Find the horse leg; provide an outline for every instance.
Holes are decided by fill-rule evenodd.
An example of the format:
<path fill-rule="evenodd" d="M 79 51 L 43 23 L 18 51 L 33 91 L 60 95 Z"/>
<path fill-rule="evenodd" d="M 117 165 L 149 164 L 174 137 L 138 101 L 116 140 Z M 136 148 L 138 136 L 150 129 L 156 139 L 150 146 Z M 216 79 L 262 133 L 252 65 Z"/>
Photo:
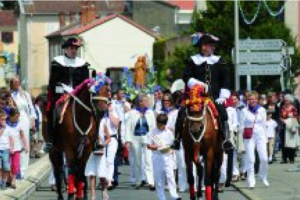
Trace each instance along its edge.
<path fill-rule="evenodd" d="M 212 147 L 208 149 L 206 157 L 205 166 L 205 194 L 206 200 L 212 200 L 212 188 L 213 184 L 212 177 L 212 173 L 214 158 L 214 151 Z"/>
<path fill-rule="evenodd" d="M 232 178 L 233 164 L 233 155 L 234 151 L 235 150 L 232 149 L 228 150 L 227 155 L 228 155 L 227 164 L 227 169 L 226 173 L 227 175 L 227 179 L 225 185 L 227 187 L 229 187 L 231 183 Z"/>
<path fill-rule="evenodd" d="M 54 174 L 56 185 L 58 198 L 56 199 L 60 200 L 63 200 L 62 187 L 62 183 L 61 174 L 63 166 L 63 159 L 62 154 L 61 152 L 51 151 L 49 154 L 50 159 L 53 167 Z"/>
<path fill-rule="evenodd" d="M 77 187 L 76 196 L 76 200 L 83 200 L 84 198 L 84 192 L 85 178 L 83 174 L 80 174 L 76 182 L 76 189 Z M 82 173 L 82 170 L 78 170 L 79 173 Z"/>
<path fill-rule="evenodd" d="M 202 188 L 203 172 L 203 168 L 201 162 L 201 161 L 202 160 L 198 159 L 196 164 L 197 170 L 198 179 L 198 183 L 197 196 L 198 200 L 201 200 L 202 198 Z"/>
<path fill-rule="evenodd" d="M 194 185 L 193 168 L 192 161 L 186 153 L 185 156 L 186 168 L 187 178 L 189 186 L 190 200 L 196 200 L 195 188 Z"/>
<path fill-rule="evenodd" d="M 74 200 L 75 192 L 76 178 L 75 173 L 76 175 L 76 167 L 72 164 L 68 164 L 68 200 Z"/>
<path fill-rule="evenodd" d="M 218 188 L 220 176 L 220 171 L 223 159 L 223 151 L 222 151 L 215 153 L 215 157 L 213 166 L 214 168 L 213 173 L 214 171 L 213 176 L 213 193 L 212 191 L 213 200 L 219 200 L 218 193 Z"/>

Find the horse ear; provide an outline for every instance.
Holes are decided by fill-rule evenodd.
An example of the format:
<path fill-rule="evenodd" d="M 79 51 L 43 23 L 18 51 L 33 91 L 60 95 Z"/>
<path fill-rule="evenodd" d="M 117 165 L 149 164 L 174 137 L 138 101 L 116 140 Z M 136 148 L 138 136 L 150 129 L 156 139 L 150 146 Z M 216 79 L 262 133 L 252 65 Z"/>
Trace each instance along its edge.
<path fill-rule="evenodd" d="M 95 78 L 97 74 L 96 70 L 92 70 L 92 78 Z"/>

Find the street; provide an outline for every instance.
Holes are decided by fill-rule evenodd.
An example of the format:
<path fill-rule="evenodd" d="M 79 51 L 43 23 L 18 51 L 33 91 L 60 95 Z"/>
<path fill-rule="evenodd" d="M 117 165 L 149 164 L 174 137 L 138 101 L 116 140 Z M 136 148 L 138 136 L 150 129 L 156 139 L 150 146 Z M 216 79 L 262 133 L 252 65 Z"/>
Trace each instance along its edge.
<path fill-rule="evenodd" d="M 119 168 L 121 173 L 120 178 L 120 186 L 112 191 L 109 191 L 109 195 L 111 200 L 152 200 L 157 199 L 156 192 L 154 191 L 150 191 L 147 187 L 137 190 L 130 186 L 129 179 L 129 170 L 128 166 L 123 166 Z M 28 200 L 56 200 L 56 194 L 51 191 L 47 181 L 42 183 L 41 187 L 37 188 L 39 189 L 29 197 Z M 224 193 L 220 193 L 220 200 L 248 200 L 238 192 L 234 188 L 230 187 L 225 189 L 226 190 Z M 188 192 L 180 194 L 184 200 L 188 200 L 189 198 Z M 97 190 L 97 199 L 101 199 L 101 195 L 100 190 Z M 166 192 L 167 199 L 169 199 L 169 194 L 170 193 Z"/>

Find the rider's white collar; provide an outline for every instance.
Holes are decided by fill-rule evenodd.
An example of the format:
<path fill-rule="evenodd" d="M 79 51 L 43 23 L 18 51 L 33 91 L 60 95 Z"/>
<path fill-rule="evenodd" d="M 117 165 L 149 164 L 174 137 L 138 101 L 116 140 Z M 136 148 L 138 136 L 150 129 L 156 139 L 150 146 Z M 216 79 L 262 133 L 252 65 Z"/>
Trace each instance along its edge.
<path fill-rule="evenodd" d="M 220 57 L 221 56 L 217 56 L 213 55 L 213 54 L 207 57 L 205 57 L 200 54 L 196 54 L 196 55 L 191 56 L 191 58 L 196 65 L 200 65 L 205 62 L 207 62 L 207 64 L 212 64 L 210 65 L 217 63 L 219 61 Z"/>
<path fill-rule="evenodd" d="M 86 62 L 86 61 L 78 57 L 74 58 L 76 59 L 71 59 L 63 55 L 62 56 L 58 56 L 53 59 L 60 64 L 65 67 L 79 67 L 83 66 Z"/>

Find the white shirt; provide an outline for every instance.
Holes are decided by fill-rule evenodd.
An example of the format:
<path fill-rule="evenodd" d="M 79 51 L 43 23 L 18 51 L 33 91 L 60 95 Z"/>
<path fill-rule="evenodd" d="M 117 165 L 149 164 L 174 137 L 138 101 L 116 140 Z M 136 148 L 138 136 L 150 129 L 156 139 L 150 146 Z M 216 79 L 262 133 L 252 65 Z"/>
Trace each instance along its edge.
<path fill-rule="evenodd" d="M 153 108 L 156 113 L 159 113 L 161 111 L 162 107 L 162 100 L 155 100 L 154 107 L 155 108 Z"/>
<path fill-rule="evenodd" d="M 124 120 L 125 116 L 125 107 L 126 107 L 130 108 L 130 104 L 127 102 L 123 100 L 115 100 L 113 101 L 112 102 L 113 106 L 116 113 L 120 121 L 124 122 L 125 118 Z"/>
<path fill-rule="evenodd" d="M 10 133 L 7 128 L 4 128 L 2 135 L 0 137 L 0 150 L 9 150 L 10 148 L 10 135 L 11 137 Z"/>
<path fill-rule="evenodd" d="M 150 145 L 168 146 L 172 145 L 174 140 L 174 134 L 168 129 L 160 130 L 157 128 L 154 129 L 148 133 L 147 138 L 147 139 L 146 143 Z M 153 136 L 157 137 L 158 139 L 158 140 L 153 138 Z M 160 142 L 157 141 L 160 140 Z"/>
<path fill-rule="evenodd" d="M 14 144 L 14 152 L 18 151 L 22 151 L 21 150 L 23 146 L 21 136 L 21 134 L 20 134 L 22 130 L 21 125 L 20 121 L 19 123 L 18 121 L 18 125 L 14 127 L 12 127 L 8 125 L 6 127 L 8 130 L 10 134 L 13 138 Z"/>
<path fill-rule="evenodd" d="M 277 126 L 278 126 L 276 121 L 272 119 L 266 121 L 266 126 L 267 134 L 268 138 L 275 138 L 276 130 Z"/>
<path fill-rule="evenodd" d="M 242 119 L 241 130 L 243 131 L 244 128 L 249 128 L 253 127 L 253 133 L 256 137 L 257 138 L 267 139 L 266 126 L 266 110 L 262 107 L 261 107 L 256 111 L 256 115 L 247 108 L 249 107 L 245 107 L 243 110 L 243 115 Z"/>
<path fill-rule="evenodd" d="M 238 121 L 237 112 L 235 108 L 231 107 L 227 107 L 226 109 L 228 116 L 228 122 L 230 131 L 236 132 L 238 127 Z"/>
<path fill-rule="evenodd" d="M 105 117 L 100 121 L 104 121 L 102 122 L 107 126 L 109 134 L 112 136 L 113 135 L 117 135 L 118 127 L 114 125 L 113 124 L 109 118 L 108 116 L 106 117 Z M 110 114 L 116 117 L 118 117 L 116 112 L 113 110 Z"/>

